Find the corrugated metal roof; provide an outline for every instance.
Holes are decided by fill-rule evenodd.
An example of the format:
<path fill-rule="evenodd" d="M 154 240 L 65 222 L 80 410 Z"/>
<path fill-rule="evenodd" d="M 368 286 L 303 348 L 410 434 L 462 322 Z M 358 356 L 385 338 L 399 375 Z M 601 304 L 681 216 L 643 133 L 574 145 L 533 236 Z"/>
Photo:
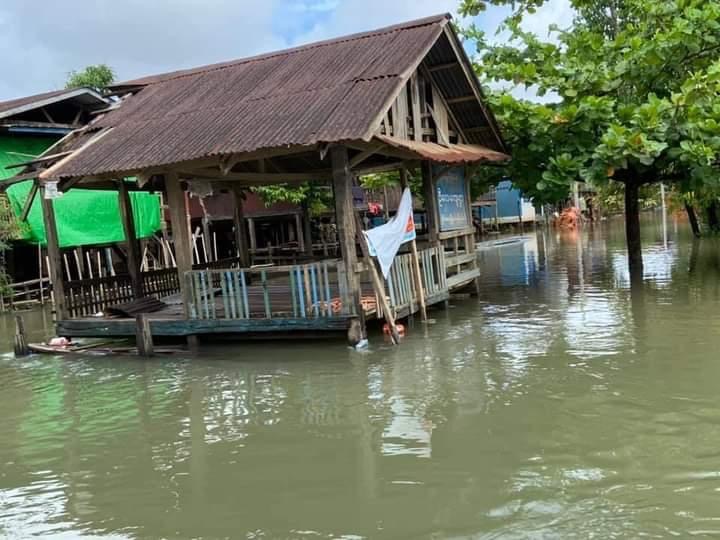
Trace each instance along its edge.
<path fill-rule="evenodd" d="M 471 144 L 451 144 L 446 146 L 430 142 L 422 142 L 391 137 L 377 134 L 376 139 L 395 148 L 409 152 L 419 159 L 426 159 L 442 163 L 453 164 L 476 163 L 482 162 L 491 163 L 501 163 L 509 160 L 510 156 L 506 154 L 492 150 L 484 146 Z"/>
<path fill-rule="evenodd" d="M 449 20 L 449 15 L 440 15 L 404 24 L 252 58 L 144 78 L 119 84 L 116 88 L 145 86 L 136 95 L 129 97 L 123 105 L 95 123 L 93 127 L 112 128 L 112 132 L 65 161 L 46 176 L 55 178 L 127 173 L 150 167 L 163 166 L 201 158 L 289 146 L 309 146 L 321 142 L 369 139 L 373 125 L 385 104 L 390 100 L 435 42 Z"/>
<path fill-rule="evenodd" d="M 0 102 L 0 118 L 4 118 L 30 110 L 66 100 L 71 99 L 80 99 L 86 102 L 96 104 L 97 107 L 103 107 L 107 105 L 107 100 L 90 88 L 75 88 L 73 89 L 65 89 L 38 94 Z"/>

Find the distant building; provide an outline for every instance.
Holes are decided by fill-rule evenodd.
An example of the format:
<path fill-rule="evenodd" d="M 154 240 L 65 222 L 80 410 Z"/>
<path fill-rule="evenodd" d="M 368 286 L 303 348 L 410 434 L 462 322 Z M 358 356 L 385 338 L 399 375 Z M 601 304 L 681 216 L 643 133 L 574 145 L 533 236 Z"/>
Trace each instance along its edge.
<path fill-rule="evenodd" d="M 503 180 L 497 186 L 474 201 L 473 206 L 473 214 L 476 219 L 482 219 L 484 225 L 501 224 L 531 223 L 536 221 L 536 212 L 532 201 L 524 196 L 521 191 L 513 186 L 511 180 Z"/>

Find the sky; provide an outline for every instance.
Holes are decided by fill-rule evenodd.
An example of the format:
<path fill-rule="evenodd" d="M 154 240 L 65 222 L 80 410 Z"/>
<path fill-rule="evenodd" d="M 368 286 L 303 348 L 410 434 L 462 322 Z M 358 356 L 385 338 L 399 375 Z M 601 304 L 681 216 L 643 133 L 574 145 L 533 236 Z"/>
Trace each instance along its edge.
<path fill-rule="evenodd" d="M 62 88 L 69 73 L 91 64 L 104 63 L 113 67 L 120 81 L 147 75 L 243 57 L 355 32 L 364 31 L 404 21 L 445 12 L 455 13 L 459 0 L 71 0 L 55 1 L 1 0 L 0 6 L 0 62 L 0 101 Z M 544 36 L 549 23 L 568 24 L 572 16 L 568 0 L 549 0 L 549 4 L 528 21 L 526 27 Z M 504 13 L 500 8 L 493 8 L 476 19 L 476 24 L 490 33 L 494 32 Z"/>

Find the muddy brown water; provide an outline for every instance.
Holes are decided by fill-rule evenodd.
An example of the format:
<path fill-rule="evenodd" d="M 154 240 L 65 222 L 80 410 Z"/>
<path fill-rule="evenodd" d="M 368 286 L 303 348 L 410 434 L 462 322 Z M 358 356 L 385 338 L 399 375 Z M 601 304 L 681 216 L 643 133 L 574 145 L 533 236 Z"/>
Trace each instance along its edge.
<path fill-rule="evenodd" d="M 482 252 L 483 285 L 481 298 L 454 302 L 449 310 L 432 310 L 432 325 L 411 324 L 403 345 L 393 349 L 374 334 L 368 353 L 351 352 L 340 342 L 263 343 L 207 346 L 197 358 L 35 357 L 18 361 L 11 356 L 11 318 L 0 320 L 3 355 L 0 359 L 0 537 L 87 538 L 608 538 L 720 536 L 720 243 L 712 238 L 693 243 L 685 225 L 668 221 L 665 235 L 656 215 L 644 222 L 646 280 L 636 295 L 628 290 L 622 223 L 608 224 L 577 235 L 537 232 L 499 250 Z M 25 316 L 35 340 L 51 330 L 49 315 L 39 311 Z"/>

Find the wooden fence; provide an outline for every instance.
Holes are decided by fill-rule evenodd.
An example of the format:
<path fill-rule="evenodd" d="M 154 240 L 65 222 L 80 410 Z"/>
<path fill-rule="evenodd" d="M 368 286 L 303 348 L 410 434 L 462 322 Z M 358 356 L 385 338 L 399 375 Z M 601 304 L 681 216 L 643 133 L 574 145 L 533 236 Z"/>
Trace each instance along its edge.
<path fill-rule="evenodd" d="M 396 314 L 405 315 L 415 312 L 419 304 L 419 296 L 414 277 L 413 261 L 410 253 L 399 255 L 395 258 L 386 285 L 385 293 L 389 300 L 390 305 Z M 430 304 L 446 299 L 448 295 L 448 286 L 446 274 L 446 265 L 442 246 L 437 246 L 418 251 L 421 279 L 426 301 Z M 378 317 L 383 317 L 380 302 L 376 302 Z"/>
<path fill-rule="evenodd" d="M 79 280 L 66 281 L 65 288 L 66 304 L 69 317 L 74 318 L 92 316 L 103 311 L 109 306 L 129 302 L 135 300 L 130 276 L 126 274 Z M 177 270 L 173 268 L 142 272 L 143 288 L 144 294 L 160 298 L 169 296 L 179 292 L 179 283 Z"/>
<path fill-rule="evenodd" d="M 344 296 L 344 264 L 340 261 L 332 260 L 301 265 L 271 266 L 265 268 L 209 270 L 194 270 L 185 274 L 193 301 L 190 308 L 191 319 L 307 318 L 329 318 L 350 315 L 349 308 L 340 301 Z"/>

